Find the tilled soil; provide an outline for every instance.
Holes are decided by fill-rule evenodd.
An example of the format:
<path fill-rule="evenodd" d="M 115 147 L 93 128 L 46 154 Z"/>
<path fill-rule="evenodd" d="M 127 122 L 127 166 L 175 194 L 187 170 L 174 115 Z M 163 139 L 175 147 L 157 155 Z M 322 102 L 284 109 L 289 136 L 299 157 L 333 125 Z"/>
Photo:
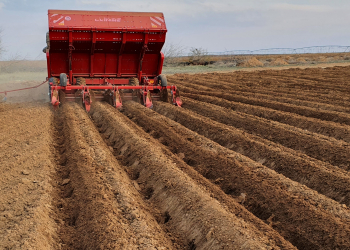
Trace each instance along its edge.
<path fill-rule="evenodd" d="M 0 171 L 0 249 L 268 249 L 350 249 L 350 114 L 348 94 L 350 90 L 348 66 L 322 69 L 297 69 L 168 76 L 168 83 L 177 85 L 183 95 L 184 106 L 180 108 L 167 103 L 156 102 L 152 111 L 133 101 L 123 103 L 123 109 L 119 111 L 106 103 L 94 103 L 89 114 L 77 103 L 65 103 L 56 112 L 47 104 L 0 104 Z"/>
<path fill-rule="evenodd" d="M 38 104 L 16 105 L 0 104 L 0 197 L 0 249 L 53 249 L 57 248 L 57 225 L 54 217 L 51 215 L 53 198 L 52 193 L 51 176 L 55 172 L 54 163 L 50 150 L 52 143 L 52 120 L 53 114 L 48 105 Z"/>

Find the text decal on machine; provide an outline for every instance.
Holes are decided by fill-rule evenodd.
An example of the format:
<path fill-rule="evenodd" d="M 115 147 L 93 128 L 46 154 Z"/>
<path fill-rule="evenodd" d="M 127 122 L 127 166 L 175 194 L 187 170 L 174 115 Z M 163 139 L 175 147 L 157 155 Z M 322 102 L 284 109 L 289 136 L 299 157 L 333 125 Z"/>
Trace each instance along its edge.
<path fill-rule="evenodd" d="M 121 18 L 108 18 L 102 17 L 104 18 L 95 18 L 95 21 L 98 22 L 121 22 Z"/>

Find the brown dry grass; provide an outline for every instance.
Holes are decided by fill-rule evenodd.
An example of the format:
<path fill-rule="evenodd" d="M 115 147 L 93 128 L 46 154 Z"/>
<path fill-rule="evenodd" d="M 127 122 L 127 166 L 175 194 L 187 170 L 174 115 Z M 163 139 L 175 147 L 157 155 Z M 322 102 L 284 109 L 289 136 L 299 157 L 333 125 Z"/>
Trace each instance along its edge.
<path fill-rule="evenodd" d="M 248 58 L 242 62 L 237 64 L 237 66 L 242 67 L 260 67 L 265 66 L 263 65 L 265 64 L 260 61 L 255 57 L 250 57 L 252 58 Z"/>
<path fill-rule="evenodd" d="M 42 60 L 38 61 L 20 60 L 14 60 L 12 61 L 0 61 L 0 73 L 4 73 L 23 72 L 46 72 L 47 68 L 46 61 Z"/>
<path fill-rule="evenodd" d="M 275 66 L 281 66 L 290 64 L 294 65 L 315 64 L 327 62 L 332 63 L 338 63 L 350 61 L 350 53 L 323 53 L 319 54 L 300 54 L 278 55 L 231 55 L 211 56 L 207 56 L 205 65 L 210 64 L 225 65 L 230 64 L 230 66 L 247 67 Z M 177 59 L 176 65 L 171 66 L 188 65 L 189 63 L 189 57 L 182 57 Z"/>

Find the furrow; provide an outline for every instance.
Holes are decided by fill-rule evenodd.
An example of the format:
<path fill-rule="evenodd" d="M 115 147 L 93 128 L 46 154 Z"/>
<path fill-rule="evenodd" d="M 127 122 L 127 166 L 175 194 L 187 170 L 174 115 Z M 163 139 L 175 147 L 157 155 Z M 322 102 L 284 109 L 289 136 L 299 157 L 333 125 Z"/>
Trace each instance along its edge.
<path fill-rule="evenodd" d="M 216 105 L 236 111 L 275 121 L 293 126 L 312 132 L 320 134 L 350 143 L 350 127 L 346 125 L 340 125 L 336 123 L 332 122 L 325 121 L 313 118 L 306 117 L 299 115 L 281 111 L 275 110 L 268 108 L 257 106 L 236 102 L 229 101 L 216 97 L 195 94 L 195 89 L 181 94 L 183 96 L 188 97 L 195 100 L 212 104 Z"/>
<path fill-rule="evenodd" d="M 173 249 L 173 244 L 166 234 L 157 223 L 153 216 L 149 215 L 148 209 L 141 198 L 133 183 L 115 159 L 112 153 L 102 139 L 85 111 L 75 103 L 69 103 L 61 107 L 59 112 L 55 114 L 55 119 L 57 148 L 57 165 L 56 188 L 54 205 L 56 210 L 62 249 Z"/>
<path fill-rule="evenodd" d="M 127 118 L 111 106 L 95 103 L 92 112 L 92 118 L 100 130 L 113 145 L 116 153 L 127 165 L 130 171 L 137 175 L 137 182 L 147 190 L 149 199 L 165 217 L 165 221 L 172 228 L 176 229 L 188 242 L 192 249 L 196 248 L 201 249 L 270 249 L 271 242 L 260 234 L 256 234 L 249 224 L 242 219 L 229 212 L 227 207 L 221 204 L 216 200 L 200 185 L 181 170 L 185 165 L 180 164 L 178 158 L 174 156 Z"/>
<path fill-rule="evenodd" d="M 134 102 L 125 102 L 123 113 L 146 132 L 165 146 L 170 151 L 180 159 L 178 164 L 182 165 L 181 169 L 193 179 L 205 186 L 206 190 L 211 193 L 211 196 L 218 200 L 221 204 L 225 204 L 229 208 L 232 213 L 250 223 L 252 230 L 263 231 L 265 236 L 282 248 L 288 248 L 288 246 L 282 237 L 275 232 L 272 228 L 272 222 L 267 222 L 269 226 L 265 224 L 247 211 L 237 206 L 237 202 L 245 206 L 249 206 L 244 197 L 246 195 L 244 185 L 241 186 L 242 182 L 238 181 L 234 184 L 235 188 L 235 195 L 233 192 L 232 178 L 239 179 L 240 174 L 235 171 L 233 175 L 231 170 L 235 168 L 249 176 L 249 169 L 243 166 L 233 158 L 232 152 L 205 138 L 175 122 L 149 109 L 147 109 Z M 272 214 L 264 214 L 264 217 L 269 218 Z M 229 191 L 230 195 L 225 195 L 223 191 Z M 218 191 L 215 184 L 216 184 L 222 189 Z M 252 196 L 246 200 L 252 201 Z M 201 175 L 196 174 L 197 170 Z M 260 210 L 260 214 L 265 213 Z"/>
<path fill-rule="evenodd" d="M 208 171 L 207 176 L 213 175 L 213 179 L 217 177 L 226 180 L 229 185 L 225 191 L 229 194 L 237 195 L 240 192 L 246 192 L 248 201 L 246 207 L 259 218 L 266 220 L 276 217 L 276 223 L 273 227 L 294 245 L 301 249 L 315 249 L 319 248 L 332 249 L 338 244 L 343 244 L 343 239 L 329 239 L 328 226 L 334 230 L 339 230 L 339 234 L 349 233 L 349 229 L 347 224 L 349 220 L 349 212 L 338 203 L 331 200 L 297 183 L 285 178 L 266 168 L 259 164 L 255 163 L 241 155 L 231 152 L 232 157 L 240 163 L 232 164 L 232 168 L 227 171 L 219 159 L 217 165 L 210 168 L 210 164 L 209 159 L 204 157 L 201 161 L 199 157 L 191 164 L 199 171 Z M 224 144 L 235 143 L 234 135 L 233 131 L 207 119 L 199 117 L 186 110 L 180 109 L 164 103 L 157 103 L 155 106 L 155 111 L 214 141 Z M 187 148 L 180 147 L 179 152 L 183 153 L 190 158 L 193 153 Z M 312 232 L 306 228 L 313 228 Z M 338 212 L 334 213 L 335 206 Z"/>
<path fill-rule="evenodd" d="M 233 93 L 225 93 L 217 91 L 214 91 L 208 88 L 199 85 L 191 84 L 184 85 L 178 84 L 182 92 L 187 90 L 187 86 L 193 89 L 197 89 L 197 94 L 212 96 L 224 99 L 230 101 L 239 102 L 252 105 L 265 107 L 286 112 L 298 114 L 303 116 L 310 117 L 322 120 L 335 122 L 342 124 L 350 125 L 350 114 L 342 113 L 333 111 L 321 110 L 315 108 L 303 107 L 295 105 L 260 99 L 249 97 L 240 96 Z"/>
<path fill-rule="evenodd" d="M 197 113 L 210 118 L 224 124 L 238 128 L 249 133 L 279 144 L 305 154 L 316 159 L 338 166 L 346 170 L 349 170 L 350 164 L 350 145 L 344 142 L 336 140 L 332 138 L 309 132 L 287 125 L 246 114 L 234 111 L 229 109 L 214 105 L 185 98 L 185 107 Z"/>

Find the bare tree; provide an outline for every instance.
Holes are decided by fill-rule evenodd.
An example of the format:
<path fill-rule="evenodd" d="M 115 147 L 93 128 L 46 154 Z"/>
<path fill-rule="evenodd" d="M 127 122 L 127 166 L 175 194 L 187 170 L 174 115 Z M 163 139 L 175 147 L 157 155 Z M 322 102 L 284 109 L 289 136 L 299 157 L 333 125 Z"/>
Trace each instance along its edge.
<path fill-rule="evenodd" d="M 190 50 L 189 57 L 189 62 L 190 64 L 199 65 L 205 65 L 209 64 L 210 58 L 208 53 L 206 49 L 202 48 L 196 48 L 192 47 Z"/>
<path fill-rule="evenodd" d="M 180 61 L 180 57 L 184 55 L 185 47 L 180 44 L 178 44 L 167 42 L 163 48 L 162 51 L 164 53 L 165 59 L 165 64 L 174 64 L 179 62 Z"/>

